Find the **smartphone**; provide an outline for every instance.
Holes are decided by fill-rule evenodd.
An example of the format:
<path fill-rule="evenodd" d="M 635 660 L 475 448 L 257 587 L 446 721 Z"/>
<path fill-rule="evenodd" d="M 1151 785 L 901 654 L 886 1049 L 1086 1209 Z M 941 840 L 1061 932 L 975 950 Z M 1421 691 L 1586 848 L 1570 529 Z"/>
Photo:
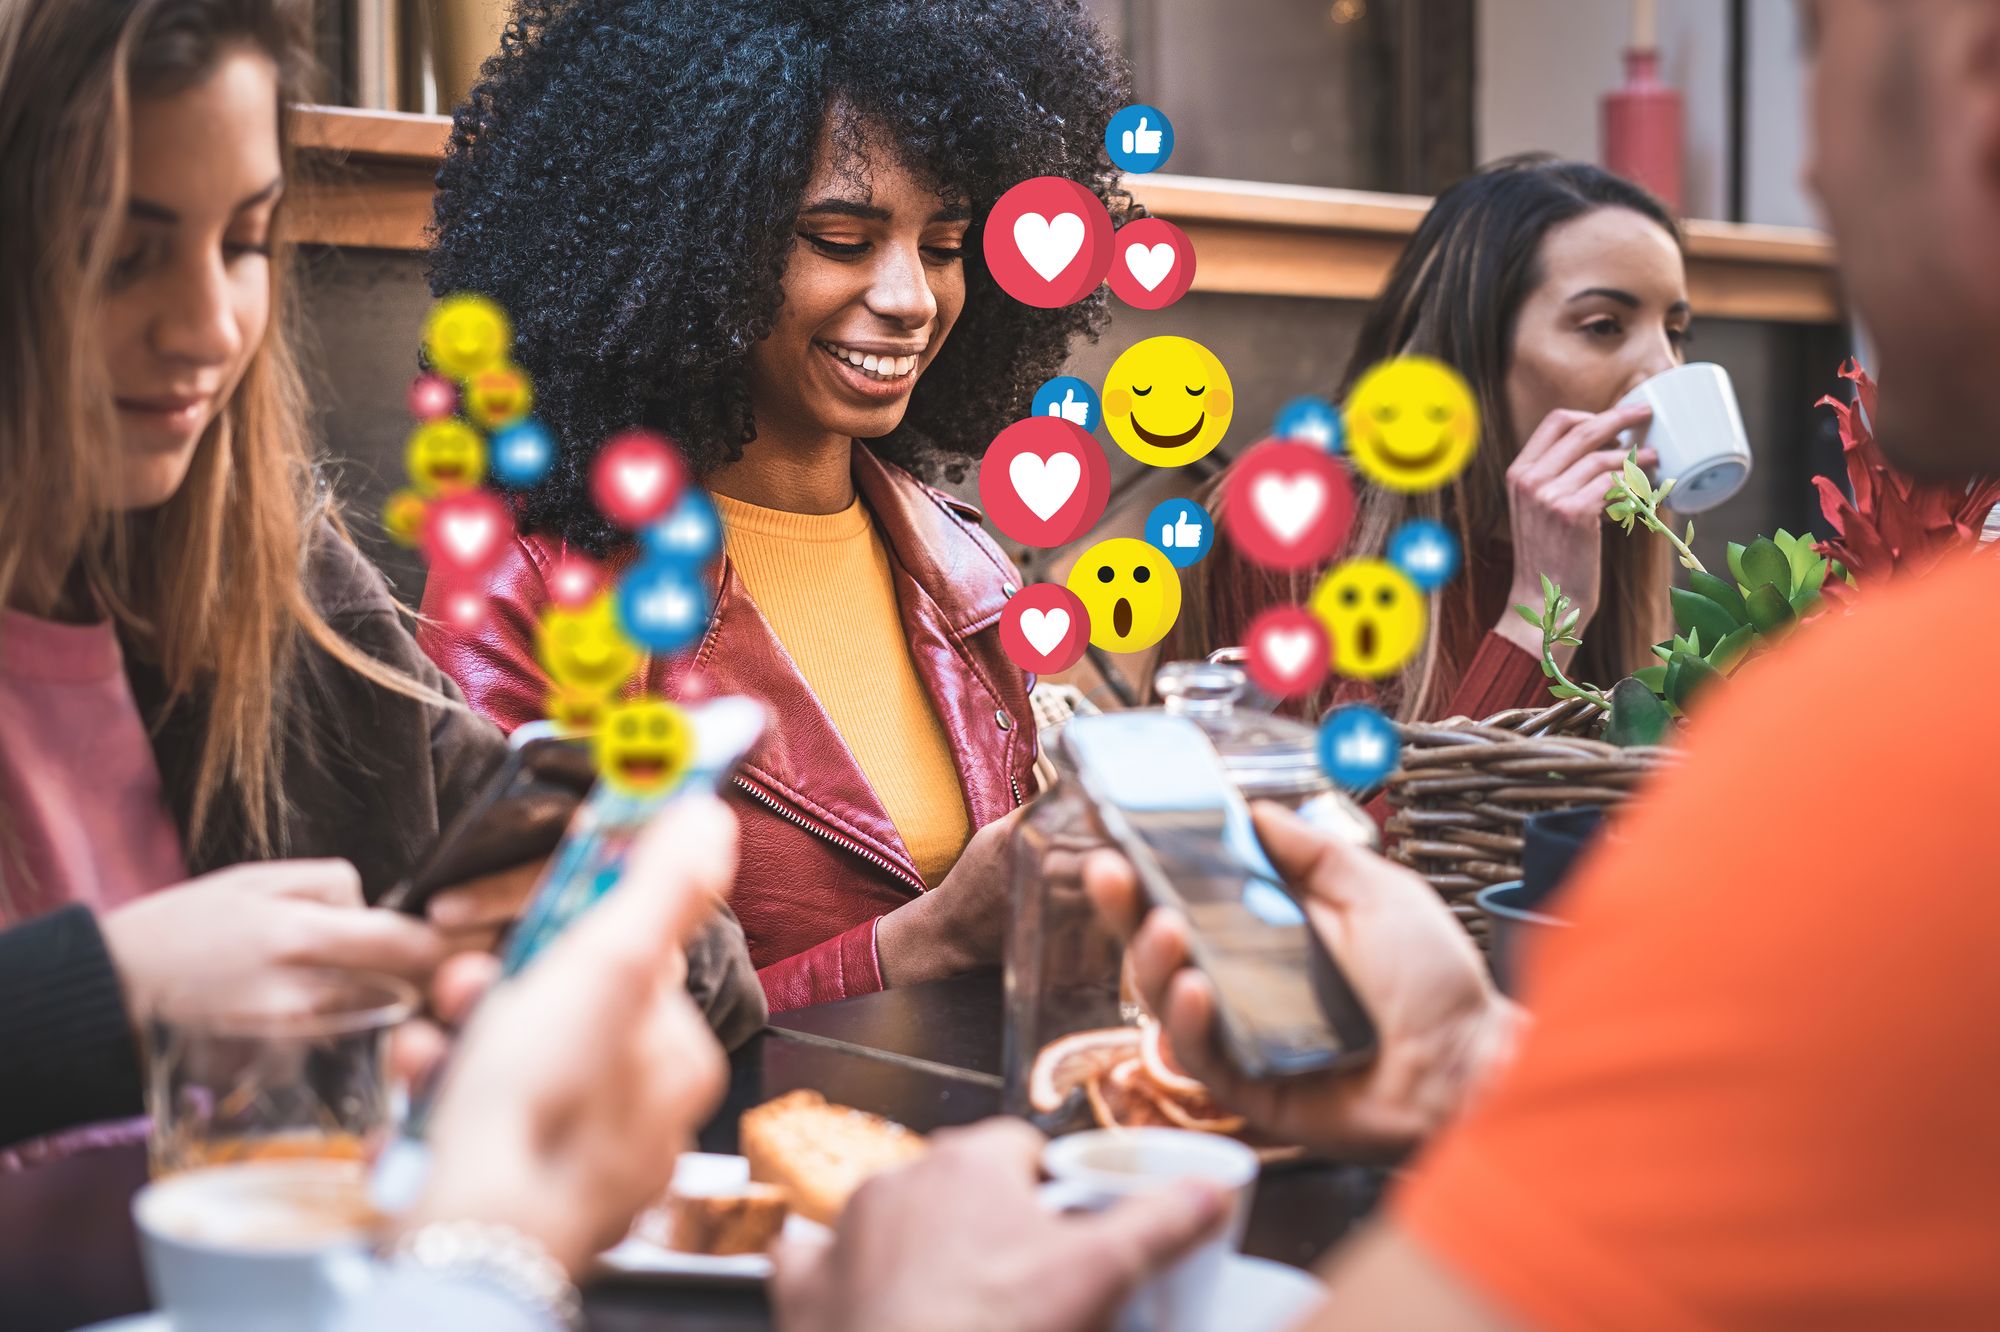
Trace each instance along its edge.
<path fill-rule="evenodd" d="M 1215 988 L 1221 1043 L 1238 1070 L 1253 1079 L 1355 1067 L 1372 1059 L 1378 1042 L 1373 1022 L 1340 968 L 1263 852 L 1249 811 L 1205 733 L 1189 719 L 1152 711 L 1073 717 L 1056 737 L 1106 835 L 1131 862 L 1150 905 L 1177 909 L 1187 920 L 1191 958 Z"/>
<path fill-rule="evenodd" d="M 469 806 L 453 820 L 419 870 L 390 889 L 377 905 L 421 916 L 437 893 L 476 878 L 546 858 L 555 848 L 596 780 L 595 762 L 586 741 L 545 721 L 524 725 L 513 732 L 506 757 Z"/>
<path fill-rule="evenodd" d="M 689 795 L 718 793 L 766 727 L 767 715 L 762 705 L 744 696 L 725 696 L 683 708 L 693 736 L 693 753 L 683 774 L 662 791 L 643 795 L 624 793 L 608 783 L 598 783 L 570 822 L 527 909 L 511 935 L 502 957 L 502 976 L 518 973 L 567 926 L 617 883 L 628 851 L 640 831 L 664 806 Z"/>

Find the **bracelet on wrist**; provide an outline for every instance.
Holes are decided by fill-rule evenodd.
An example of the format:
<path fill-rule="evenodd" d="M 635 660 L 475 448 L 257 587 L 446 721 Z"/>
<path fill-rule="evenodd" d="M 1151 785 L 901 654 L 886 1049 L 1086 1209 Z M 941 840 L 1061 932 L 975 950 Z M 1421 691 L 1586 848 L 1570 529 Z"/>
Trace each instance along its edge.
<path fill-rule="evenodd" d="M 581 1296 L 563 1268 L 538 1241 L 511 1226 L 490 1222 L 455 1220 L 429 1223 L 399 1237 L 386 1256 L 395 1265 L 479 1281 L 548 1316 L 564 1329 L 581 1327 Z"/>

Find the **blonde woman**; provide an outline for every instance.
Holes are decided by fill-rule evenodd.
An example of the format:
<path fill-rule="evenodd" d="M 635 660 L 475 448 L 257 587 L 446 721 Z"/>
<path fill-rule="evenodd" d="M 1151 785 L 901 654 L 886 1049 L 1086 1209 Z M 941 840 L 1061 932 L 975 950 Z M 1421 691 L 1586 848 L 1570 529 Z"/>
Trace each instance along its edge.
<path fill-rule="evenodd" d="M 1667 634 L 1668 550 L 1648 533 L 1627 536 L 1602 520 L 1603 495 L 1624 455 L 1618 432 L 1644 420 L 1646 412 L 1613 407 L 1633 386 L 1683 361 L 1691 317 L 1679 228 L 1661 204 L 1643 190 L 1588 164 L 1525 156 L 1496 163 L 1444 190 L 1424 219 L 1363 327 L 1339 389 L 1342 398 L 1366 369 L 1394 355 L 1426 354 L 1464 374 L 1479 402 L 1482 442 L 1465 474 L 1439 491 L 1408 495 L 1365 484 L 1348 554 L 1380 554 L 1400 524 L 1418 516 L 1442 522 L 1457 535 L 1465 555 L 1461 573 L 1432 598 L 1431 633 L 1411 664 L 1379 689 L 1347 681 L 1307 703 L 1313 716 L 1330 703 L 1372 699 L 1404 720 L 1473 716 L 1548 702 L 1538 632 L 1512 611 L 1515 603 L 1541 604 L 1540 576 L 1547 574 L 1576 600 L 1583 642 L 1573 655 L 1581 677 L 1608 682 L 1651 661 L 1650 645 Z M 1161 660 L 1183 659 L 1241 643 L 1249 621 L 1268 606 L 1305 603 L 1319 574 L 1287 576 L 1252 567 L 1219 533 L 1212 555 L 1191 570 L 1180 621 L 1163 646 Z M 1198 496 L 1212 508 L 1229 503 L 1227 471 Z"/>

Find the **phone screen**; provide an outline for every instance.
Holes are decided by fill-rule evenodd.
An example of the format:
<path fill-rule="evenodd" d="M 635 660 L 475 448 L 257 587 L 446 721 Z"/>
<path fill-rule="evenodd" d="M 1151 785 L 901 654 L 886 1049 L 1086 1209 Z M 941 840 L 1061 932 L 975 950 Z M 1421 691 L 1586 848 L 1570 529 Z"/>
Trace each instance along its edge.
<path fill-rule="evenodd" d="M 1249 811 L 1203 731 L 1186 718 L 1137 712 L 1073 718 L 1061 734 L 1106 831 L 1131 860 L 1152 902 L 1179 909 L 1189 923 L 1192 958 L 1216 988 L 1226 1044 L 1243 1071 L 1252 1076 L 1314 1071 L 1364 1059 L 1373 1052 L 1373 1025 L 1258 842 Z"/>

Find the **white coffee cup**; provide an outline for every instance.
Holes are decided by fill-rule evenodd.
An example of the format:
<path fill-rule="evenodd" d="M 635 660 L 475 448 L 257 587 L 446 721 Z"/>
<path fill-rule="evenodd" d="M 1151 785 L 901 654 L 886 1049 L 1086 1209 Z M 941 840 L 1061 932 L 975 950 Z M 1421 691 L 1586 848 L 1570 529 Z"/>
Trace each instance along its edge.
<path fill-rule="evenodd" d="M 266 1332 L 277 1327 L 305 1332 L 334 1332 L 344 1308 L 374 1279 L 370 1251 L 374 1229 L 366 1203 L 365 1178 L 357 1161 L 266 1160 L 198 1169 L 161 1178 L 140 1189 L 132 1205 L 154 1300 L 176 1332 Z"/>
<path fill-rule="evenodd" d="M 1259 1169 L 1258 1157 L 1250 1148 L 1231 1138 L 1168 1127 L 1085 1131 L 1050 1141 L 1042 1152 L 1043 1169 L 1051 1178 L 1041 1191 L 1042 1205 L 1056 1211 L 1097 1211 L 1128 1197 L 1158 1192 L 1182 1179 L 1201 1179 L 1232 1193 L 1228 1225 L 1169 1269 L 1139 1287 L 1114 1324 L 1117 1332 L 1206 1332 L 1212 1325 L 1214 1300 L 1230 1258 L 1242 1244 Z"/>
<path fill-rule="evenodd" d="M 1733 385 L 1722 366 L 1706 362 L 1682 365 L 1647 380 L 1624 397 L 1618 406 L 1642 404 L 1652 407 L 1652 419 L 1620 434 L 1624 448 L 1650 447 L 1658 454 L 1654 483 L 1676 482 L 1666 504 L 1682 514 L 1698 513 L 1723 503 L 1741 490 L 1752 470 L 1752 456 Z"/>

